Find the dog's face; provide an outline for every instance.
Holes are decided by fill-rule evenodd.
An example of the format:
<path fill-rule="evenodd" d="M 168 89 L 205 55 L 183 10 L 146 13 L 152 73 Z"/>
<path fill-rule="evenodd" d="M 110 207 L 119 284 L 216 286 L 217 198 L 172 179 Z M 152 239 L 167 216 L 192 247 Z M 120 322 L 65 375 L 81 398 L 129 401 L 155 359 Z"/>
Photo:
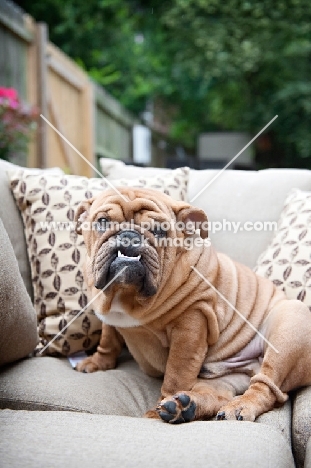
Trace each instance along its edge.
<path fill-rule="evenodd" d="M 207 220 L 204 212 L 183 202 L 177 202 L 168 196 L 154 190 L 125 188 L 118 188 L 122 196 L 112 190 L 108 190 L 91 199 L 81 203 L 76 214 L 77 232 L 83 234 L 89 260 L 88 275 L 92 275 L 91 282 L 97 289 L 107 288 L 104 294 L 109 294 L 110 289 L 115 291 L 115 288 L 109 288 L 110 281 L 120 289 L 129 290 L 140 302 L 155 295 L 158 291 L 162 283 L 171 273 L 174 267 L 176 255 L 181 251 L 182 247 L 174 245 L 173 239 L 189 236 L 189 232 L 182 229 L 176 229 L 176 221 L 181 222 L 189 227 L 189 222 L 201 222 Z M 207 237 L 206 231 L 201 232 L 202 237 Z"/>

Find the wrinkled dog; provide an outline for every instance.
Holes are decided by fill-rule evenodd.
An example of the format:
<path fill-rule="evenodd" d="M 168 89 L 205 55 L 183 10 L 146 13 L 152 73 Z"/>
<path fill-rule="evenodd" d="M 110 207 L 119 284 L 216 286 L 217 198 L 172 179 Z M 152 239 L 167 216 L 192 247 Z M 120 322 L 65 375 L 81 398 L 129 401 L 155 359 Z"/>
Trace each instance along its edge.
<path fill-rule="evenodd" d="M 80 204 L 76 216 L 78 232 L 82 232 L 86 246 L 85 279 L 93 297 L 104 289 L 94 302 L 94 308 L 103 322 L 101 339 L 96 353 L 78 364 L 77 371 L 91 372 L 114 368 L 124 342 L 143 371 L 152 376 L 164 376 L 160 399 L 145 416 L 173 423 L 180 423 L 209 418 L 217 415 L 217 419 L 233 419 L 253 421 L 259 415 L 286 401 L 288 391 L 311 383 L 311 326 L 310 313 L 306 305 L 298 301 L 290 300 L 267 279 L 259 277 L 248 268 L 215 251 L 207 240 L 207 231 L 177 229 L 177 225 L 186 226 L 191 222 L 201 227 L 207 220 L 204 212 L 185 203 L 175 201 L 165 194 L 151 190 L 127 188 L 120 188 L 123 198 L 113 190 L 106 191 L 94 198 Z M 194 240 L 193 249 L 186 248 L 188 239 Z M 95 229 L 83 229 L 87 221 Z M 164 224 L 170 228 L 165 230 L 158 227 Z"/>

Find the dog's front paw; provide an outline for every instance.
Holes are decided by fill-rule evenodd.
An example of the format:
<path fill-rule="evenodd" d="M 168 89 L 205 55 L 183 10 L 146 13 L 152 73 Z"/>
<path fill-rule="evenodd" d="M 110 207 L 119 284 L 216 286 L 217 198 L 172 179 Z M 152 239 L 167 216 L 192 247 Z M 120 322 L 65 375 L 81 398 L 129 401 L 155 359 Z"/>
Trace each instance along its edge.
<path fill-rule="evenodd" d="M 193 421 L 195 417 L 196 407 L 196 403 L 185 393 L 181 392 L 171 397 L 168 397 L 162 400 L 157 407 L 157 411 L 159 415 L 162 420 L 171 424 L 178 424 Z"/>
<path fill-rule="evenodd" d="M 116 360 L 108 356 L 102 355 L 97 352 L 80 362 L 76 365 L 75 370 L 86 373 L 92 373 L 101 370 L 103 371 L 115 368 L 116 364 Z"/>
<path fill-rule="evenodd" d="M 254 421 L 256 418 L 256 414 L 254 404 L 250 402 L 245 401 L 240 397 L 238 397 L 232 401 L 228 404 L 222 407 L 218 412 L 216 416 L 216 420 L 229 420 L 250 421 Z"/>
<path fill-rule="evenodd" d="M 94 356 L 89 356 L 91 357 L 86 358 L 82 361 L 77 364 L 75 368 L 76 371 L 87 373 L 91 373 L 95 372 L 99 370 L 98 364 L 92 359 L 93 357 Z"/>

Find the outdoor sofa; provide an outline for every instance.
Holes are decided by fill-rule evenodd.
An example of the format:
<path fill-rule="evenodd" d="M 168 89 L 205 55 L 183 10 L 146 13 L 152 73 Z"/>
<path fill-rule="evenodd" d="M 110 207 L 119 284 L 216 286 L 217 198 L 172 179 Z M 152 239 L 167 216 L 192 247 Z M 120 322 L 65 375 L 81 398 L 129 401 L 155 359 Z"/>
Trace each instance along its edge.
<path fill-rule="evenodd" d="M 36 316 L 32 303 L 32 291 L 31 276 L 22 220 L 11 191 L 7 172 L 15 168 L 0 159 L 0 314 L 1 320 L 0 343 L 0 358 L 2 365 L 0 371 L 0 467 L 60 467 L 171 467 L 245 467 L 279 468 L 311 466 L 311 388 L 294 391 L 285 405 L 260 416 L 256 422 L 224 421 L 202 421 L 174 426 L 158 421 L 141 418 L 145 411 L 153 407 L 160 394 L 161 380 L 149 377 L 141 371 L 128 353 L 124 351 L 115 370 L 86 374 L 74 371 L 66 357 L 29 357 L 37 342 Z M 232 229 L 220 230 L 216 223 L 210 235 L 213 246 L 252 268 L 275 234 L 273 231 L 258 229 L 264 221 L 278 221 L 286 198 L 292 187 L 311 192 L 311 171 L 291 169 L 270 169 L 259 171 L 226 171 L 217 177 L 193 203 L 206 211 L 209 220 L 224 225 L 223 220 L 245 223 L 257 223 L 257 230 L 239 229 L 235 234 Z M 219 173 L 214 170 L 190 170 L 188 197 L 189 201 Z M 120 165 L 110 171 L 109 178 L 125 178 L 148 177 L 158 173 L 165 174 L 170 170 L 131 167 Z"/>

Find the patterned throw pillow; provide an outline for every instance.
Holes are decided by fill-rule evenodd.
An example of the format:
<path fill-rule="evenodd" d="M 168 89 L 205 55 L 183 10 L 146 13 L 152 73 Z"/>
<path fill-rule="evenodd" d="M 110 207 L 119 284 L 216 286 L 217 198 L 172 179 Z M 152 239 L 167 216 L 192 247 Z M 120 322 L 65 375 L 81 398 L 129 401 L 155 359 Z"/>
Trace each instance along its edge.
<path fill-rule="evenodd" d="M 173 170 L 169 170 L 168 174 L 160 174 L 156 176 L 144 177 L 144 176 L 134 179 L 121 178 L 117 180 L 110 179 L 108 180 L 116 186 L 124 186 L 146 188 L 162 191 L 176 200 L 184 201 L 188 201 L 187 193 L 189 174 L 190 170 L 188 167 L 184 167 Z M 145 169 L 137 168 L 142 171 Z"/>
<path fill-rule="evenodd" d="M 73 222 L 76 208 L 83 199 L 90 198 L 105 189 L 110 187 L 105 179 L 96 178 L 90 179 L 78 176 L 58 175 L 46 173 L 30 174 L 26 171 L 18 170 L 10 175 L 12 190 L 17 204 L 22 214 L 34 289 L 34 301 L 37 314 L 40 342 L 34 354 L 67 355 L 94 347 L 98 343 L 101 332 L 101 324 L 90 306 L 87 306 L 89 300 L 83 278 L 82 269 L 85 248 L 82 238 L 76 234 Z M 138 186 L 162 190 L 178 200 L 186 200 L 187 196 L 188 168 L 182 168 L 173 171 L 166 177 L 125 181 L 124 185 Z M 123 181 L 112 181 L 114 186 L 121 186 Z"/>
<path fill-rule="evenodd" d="M 254 271 L 258 274 L 266 277 L 273 281 L 275 285 L 284 290 L 288 298 L 300 300 L 309 306 L 311 312 L 311 192 L 304 192 L 298 189 L 293 189 L 287 197 L 278 225 L 278 229 L 271 243 L 259 258 Z"/>

